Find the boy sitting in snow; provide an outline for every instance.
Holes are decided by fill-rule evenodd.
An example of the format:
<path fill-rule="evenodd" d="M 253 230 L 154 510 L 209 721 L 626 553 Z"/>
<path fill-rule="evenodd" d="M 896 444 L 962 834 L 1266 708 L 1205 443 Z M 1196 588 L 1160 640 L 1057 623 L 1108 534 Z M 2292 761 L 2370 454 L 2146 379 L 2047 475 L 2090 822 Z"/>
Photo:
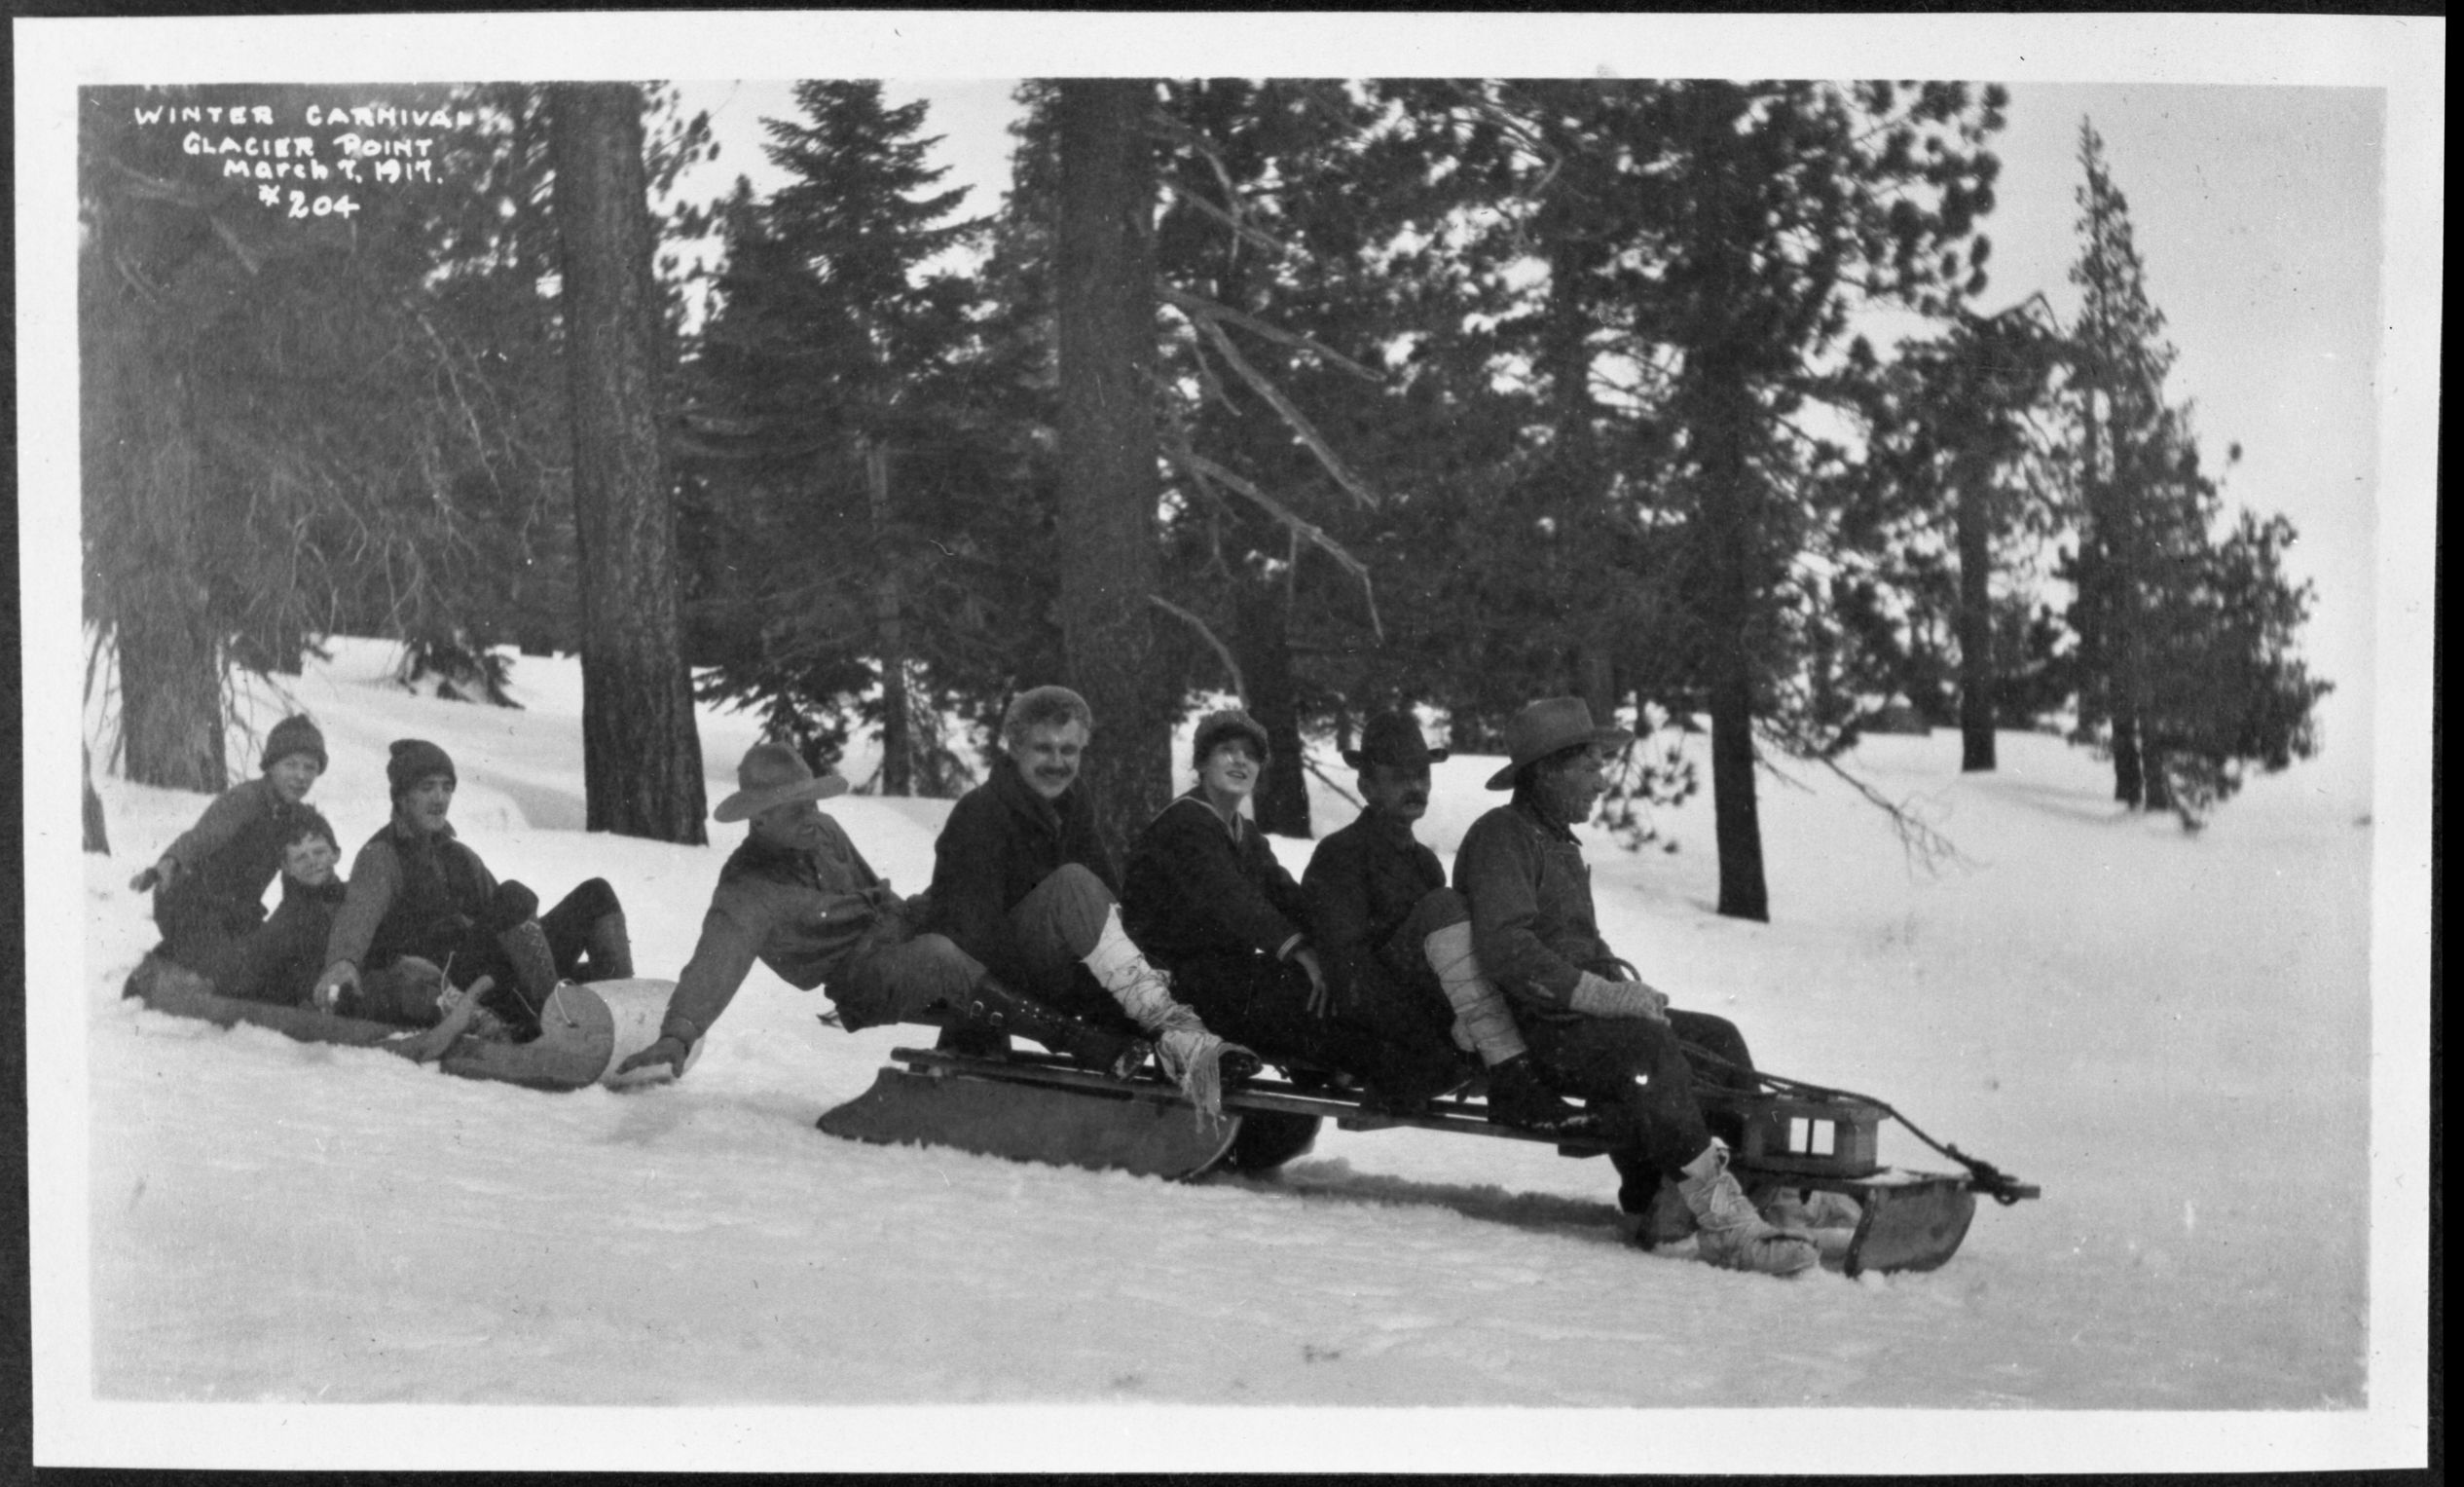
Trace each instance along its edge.
<path fill-rule="evenodd" d="M 260 777 L 235 786 L 211 802 L 201 818 L 129 884 L 133 891 L 153 890 L 153 914 L 164 936 L 157 956 L 224 986 L 238 985 L 254 941 L 269 929 L 263 896 L 281 869 L 284 844 L 297 838 L 304 815 L 314 815 L 303 801 L 329 763 L 321 733 L 307 716 L 282 719 L 268 734 Z"/>
<path fill-rule="evenodd" d="M 341 1014 L 415 1023 L 434 1021 L 436 985 L 426 975 L 432 966 L 458 989 L 486 999 L 486 1007 L 519 1034 L 534 1033 L 542 1010 L 561 980 L 616 980 L 633 975 L 623 910 L 606 879 L 592 877 L 542 915 L 534 892 L 517 881 L 499 883 L 446 821 L 459 777 L 446 751 L 425 740 L 397 740 L 392 745 L 386 770 L 393 803 L 393 819 L 362 847 L 353 864 L 347 896 L 331 931 L 313 996 L 316 1005 Z M 367 973 L 391 970 L 394 978 L 372 984 Z"/>
<path fill-rule="evenodd" d="M 331 825 L 314 809 L 301 805 L 285 816 L 278 845 L 282 897 L 276 910 L 254 931 L 215 947 L 209 954 L 195 956 L 199 966 L 183 966 L 158 948 L 130 979 L 129 994 L 145 994 L 158 985 L 281 1006 L 304 1004 L 313 989 L 334 915 L 345 896 L 345 884 L 334 869 L 340 855 Z"/>

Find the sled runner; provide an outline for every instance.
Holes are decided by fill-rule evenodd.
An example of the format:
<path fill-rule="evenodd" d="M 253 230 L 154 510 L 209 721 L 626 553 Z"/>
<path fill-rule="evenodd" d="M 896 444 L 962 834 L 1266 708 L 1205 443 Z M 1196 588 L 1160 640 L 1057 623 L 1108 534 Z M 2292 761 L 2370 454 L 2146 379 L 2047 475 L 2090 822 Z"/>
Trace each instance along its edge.
<path fill-rule="evenodd" d="M 616 1087 L 670 1078 L 666 1065 L 618 1076 L 615 1065 L 654 1039 L 672 982 L 641 979 L 560 985 L 543 1013 L 539 1037 L 517 1044 L 470 1036 L 454 1037 L 437 1062 L 445 1073 L 548 1091 L 570 1091 L 602 1083 Z M 142 965 L 123 992 L 158 1012 L 205 1021 L 226 1028 L 242 1023 L 270 1028 L 297 1041 L 379 1048 L 409 1058 L 426 1030 L 327 1013 L 313 1008 L 229 998 L 199 988 L 193 979 Z"/>
<path fill-rule="evenodd" d="M 1186 1180 L 1214 1171 L 1264 1171 L 1306 1153 L 1324 1120 L 1356 1131 L 1401 1128 L 1551 1144 L 1567 1157 L 1602 1156 L 1609 1144 L 1598 1138 L 1567 1140 L 1490 1124 L 1481 1103 L 1461 1097 L 1435 1100 L 1424 1115 L 1369 1112 L 1345 1096 L 1261 1078 L 1225 1093 L 1223 1120 L 1210 1125 L 1173 1087 L 1150 1076 L 1124 1081 L 1024 1051 L 993 1060 L 938 1050 L 898 1048 L 867 1093 L 824 1114 L 817 1125 L 827 1134 L 870 1142 L 942 1145 L 982 1154 Z M 1846 1243 L 1826 1249 L 1823 1263 L 1851 1275 L 1931 1270 L 1949 1260 L 1967 1235 L 1979 1192 L 2007 1204 L 2040 1194 L 1984 1164 L 1938 1147 L 1968 1170 L 1960 1175 L 1883 1169 L 1874 1158 L 1879 1123 L 1897 1114 L 1877 1100 L 1774 1079 L 1789 1088 L 1776 1094 L 1705 1096 L 1743 1118 L 1746 1144 L 1732 1156 L 1732 1170 L 1750 1186 L 1829 1190 L 1857 1199 L 1861 1216 Z"/>

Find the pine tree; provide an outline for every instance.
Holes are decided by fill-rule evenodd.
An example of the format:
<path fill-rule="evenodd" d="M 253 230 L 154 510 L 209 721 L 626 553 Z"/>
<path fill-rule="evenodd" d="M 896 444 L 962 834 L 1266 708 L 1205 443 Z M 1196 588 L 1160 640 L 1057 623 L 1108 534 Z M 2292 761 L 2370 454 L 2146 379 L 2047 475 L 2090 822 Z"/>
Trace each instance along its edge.
<path fill-rule="evenodd" d="M 980 296 L 969 279 L 931 264 L 980 236 L 980 221 L 949 221 L 965 191 L 928 192 L 947 171 L 926 167 L 925 103 L 885 109 L 876 82 L 807 82 L 795 88 L 800 118 L 765 121 L 770 160 L 792 176 L 767 203 L 741 192 L 727 211 L 729 257 L 697 369 L 696 452 L 725 520 L 755 536 L 734 546 L 734 574 L 706 585 L 701 608 L 717 665 L 711 693 L 763 701 L 774 731 L 815 748 L 844 739 L 835 718 L 867 684 L 877 684 L 883 793 L 907 795 L 921 779 L 936 794 L 955 788 L 933 697 L 910 698 L 910 682 L 933 683 L 973 611 L 946 603 L 949 560 L 974 553 L 966 538 L 1002 491 L 986 466 L 1000 458 L 970 409 L 979 389 L 970 375 Z"/>
<path fill-rule="evenodd" d="M 2273 771 L 2314 752 L 2313 707 L 2331 684 L 2312 680 L 2293 651 L 2312 592 L 2285 576 L 2281 557 L 2296 536 L 2288 521 L 2243 514 L 2221 539 L 2222 493 L 2204 468 L 2188 409 L 2167 402 L 2163 384 L 2176 356 L 2148 290 L 2124 198 L 2106 165 L 2101 137 L 2081 121 L 2080 253 L 2070 274 L 2083 297 L 2069 342 L 2076 396 L 2071 452 L 2077 491 L 2077 549 L 2063 575 L 2075 584 L 2072 624 L 2078 637 L 2078 716 L 2081 731 L 2111 749 L 2117 800 L 2133 808 L 2173 809 L 2190 826 L 2237 789 L 2248 762 Z"/>

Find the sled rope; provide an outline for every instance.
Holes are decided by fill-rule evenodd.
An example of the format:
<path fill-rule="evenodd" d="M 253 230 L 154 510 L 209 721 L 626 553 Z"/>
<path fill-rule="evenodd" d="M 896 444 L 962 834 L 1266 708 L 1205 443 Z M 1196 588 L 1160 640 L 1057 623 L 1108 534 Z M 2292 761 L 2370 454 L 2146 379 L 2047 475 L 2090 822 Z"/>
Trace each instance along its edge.
<path fill-rule="evenodd" d="M 2004 1206 L 2012 1206 L 2026 1196 L 2017 1180 L 1984 1159 L 1968 1156 L 1953 1143 L 1940 1143 L 1888 1102 L 1868 1095 L 1821 1085 L 1745 1066 L 1680 1037 L 1675 1040 L 1689 1058 L 1758 1082 L 1775 1092 L 1861 1102 L 1875 1107 L 1899 1124 L 1936 1153 L 1961 1165 L 1969 1172 L 1972 1186 Z"/>

